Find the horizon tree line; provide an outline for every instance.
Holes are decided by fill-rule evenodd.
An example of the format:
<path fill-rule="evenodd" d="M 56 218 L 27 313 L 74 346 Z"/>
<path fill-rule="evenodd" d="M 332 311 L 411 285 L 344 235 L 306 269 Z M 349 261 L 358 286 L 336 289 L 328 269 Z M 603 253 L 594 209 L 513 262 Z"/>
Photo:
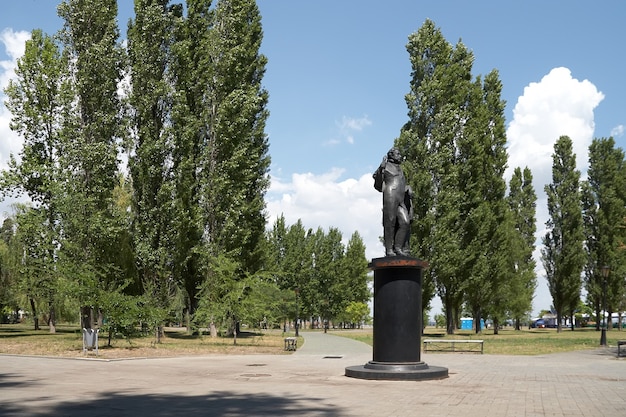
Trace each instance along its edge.
<path fill-rule="evenodd" d="M 53 37 L 35 29 L 7 92 L 12 128 L 25 139 L 20 157 L 12 157 L 0 183 L 4 195 L 27 195 L 31 205 L 20 205 L 1 228 L 2 303 L 6 306 L 24 297 L 36 320 L 44 311 L 52 332 L 58 316 L 80 305 L 83 326 L 106 321 L 111 332 L 130 333 L 139 321 L 154 330 L 158 340 L 164 322 L 175 319 L 191 329 L 225 327 L 235 338 L 242 320 L 259 321 L 260 311 L 271 305 L 271 321 L 295 317 L 294 296 L 301 302 L 304 316 L 346 321 L 346 310 L 361 311 L 369 296 L 365 248 L 357 232 L 344 247 L 340 230 L 305 230 L 300 221 L 288 227 L 282 217 L 267 231 L 264 196 L 269 186 L 269 145 L 265 130 L 269 93 L 261 86 L 267 58 L 259 53 L 263 35 L 259 11 L 254 0 L 188 0 L 184 6 L 167 0 L 135 0 L 135 17 L 128 24 L 128 44 L 121 45 L 115 0 L 65 0 L 58 9 L 65 26 Z M 411 253 L 431 263 L 424 276 L 423 305 L 426 311 L 436 293 L 443 301 L 448 334 L 456 331 L 463 311 L 472 315 L 478 333 L 482 317 L 492 319 L 496 330 L 506 320 L 514 320 L 518 329 L 529 314 L 536 285 L 535 261 L 536 197 L 529 168 L 515 167 L 508 186 L 503 176 L 508 162 L 501 81 L 496 69 L 483 77 L 472 75 L 473 53 L 461 42 L 451 45 L 430 19 L 409 37 L 407 48 L 412 67 L 410 90 L 406 96 L 408 119 L 394 142 L 406 158 L 403 167 L 416 196 Z M 552 184 L 547 185 L 550 230 L 543 240 L 542 258 L 557 316 L 572 315 L 578 310 L 582 285 L 597 316 L 606 292 L 609 311 L 624 309 L 624 155 L 611 138 L 595 140 L 590 148 L 588 180 L 581 183 L 566 136 L 555 142 Z M 607 283 L 599 274 L 599 264 L 612 266 Z M 127 173 L 122 169 L 122 154 L 127 160 Z"/>

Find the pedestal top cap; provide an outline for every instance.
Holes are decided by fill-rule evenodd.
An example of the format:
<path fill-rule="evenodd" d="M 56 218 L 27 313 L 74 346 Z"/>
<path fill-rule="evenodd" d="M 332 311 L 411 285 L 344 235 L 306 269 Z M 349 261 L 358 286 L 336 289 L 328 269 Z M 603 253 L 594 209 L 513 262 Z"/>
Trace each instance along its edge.
<path fill-rule="evenodd" d="M 387 257 L 375 258 L 370 262 L 368 266 L 371 269 L 400 267 L 398 268 L 426 268 L 430 265 L 427 262 L 416 258 L 403 256 L 389 256 Z"/>

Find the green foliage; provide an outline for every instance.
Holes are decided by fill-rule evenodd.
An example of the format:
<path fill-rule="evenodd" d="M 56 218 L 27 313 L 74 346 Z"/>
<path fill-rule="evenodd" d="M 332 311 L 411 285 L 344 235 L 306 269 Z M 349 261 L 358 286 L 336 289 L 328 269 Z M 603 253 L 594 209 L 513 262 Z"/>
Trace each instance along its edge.
<path fill-rule="evenodd" d="M 172 218 L 174 214 L 172 201 L 173 191 L 172 173 L 168 161 L 171 156 L 172 140 L 167 131 L 167 125 L 172 105 L 172 87 L 167 69 L 171 57 L 172 33 L 175 17 L 164 0 L 136 0 L 135 5 L 136 18 L 128 24 L 128 51 L 132 80 L 128 103 L 133 110 L 130 124 L 135 140 L 128 142 L 133 151 L 129 159 L 129 167 L 132 180 L 132 236 L 138 270 L 144 294 L 148 295 L 152 306 L 157 310 L 170 310 L 176 287 L 171 279 L 174 230 Z"/>
<path fill-rule="evenodd" d="M 219 327 L 225 328 L 228 334 L 236 336 L 240 321 L 247 319 L 250 314 L 250 303 L 247 302 L 256 277 L 246 275 L 242 278 L 241 266 L 238 261 L 223 254 L 219 254 L 213 258 L 209 259 L 206 269 L 204 270 L 205 278 L 199 289 L 199 303 L 195 318 L 196 325 L 206 324 L 207 325 L 212 323 Z"/>
<path fill-rule="evenodd" d="M 457 153 L 455 139 L 461 128 L 461 120 L 465 119 L 464 106 L 459 99 L 468 88 L 471 75 L 472 54 L 461 43 L 456 49 L 446 41 L 440 29 L 436 28 L 432 21 L 427 20 L 417 32 L 409 36 L 407 47 L 412 67 L 411 91 L 405 97 L 409 111 L 409 120 L 402 129 L 396 144 L 406 158 L 403 166 L 407 180 L 415 193 L 415 218 L 412 224 L 412 240 L 417 247 L 411 248 L 414 254 L 430 263 L 430 267 L 424 275 L 424 307 L 431 303 L 426 295 L 434 296 L 431 287 L 435 286 L 449 318 L 449 332 L 454 330 L 454 318 L 460 309 L 463 290 L 459 270 L 463 256 L 459 244 L 461 239 L 460 220 L 461 193 L 458 188 L 459 168 L 455 161 Z"/>
<path fill-rule="evenodd" d="M 105 327 L 111 334 L 129 336 L 139 325 L 158 328 L 169 318 L 179 318 L 183 310 L 199 324 L 212 320 L 234 332 L 240 322 L 277 324 L 296 315 L 295 289 L 299 290 L 303 314 L 331 319 L 344 312 L 349 303 L 368 300 L 366 250 L 358 233 L 353 235 L 345 249 L 339 230 L 307 232 L 300 223 L 276 233 L 274 242 L 265 243 L 265 193 L 269 185 L 269 144 L 265 131 L 268 95 L 262 84 L 267 58 L 259 53 L 263 35 L 259 11 L 254 0 L 189 0 L 185 7 L 162 0 L 135 0 L 135 17 L 128 25 L 128 48 L 121 47 L 116 0 L 64 0 L 57 9 L 65 25 L 55 38 L 35 30 L 16 71 L 18 79 L 7 88 L 8 106 L 14 117 L 10 126 L 24 138 L 24 152 L 12 160 L 0 183 L 4 195 L 19 193 L 28 195 L 34 205 L 20 208 L 13 224 L 7 223 L 6 240 L 0 243 L 0 276 L 9 289 L 0 291 L 0 305 L 29 303 L 34 315 L 72 314 L 86 307 L 107 317 Z M 120 149 L 128 151 L 129 178 L 120 175 Z"/>
<path fill-rule="evenodd" d="M 6 90 L 7 98 L 7 108 L 12 112 L 11 129 L 19 133 L 25 140 L 18 159 L 11 155 L 8 170 L 3 172 L 0 184 L 3 196 L 14 194 L 26 194 L 33 203 L 33 207 L 18 207 L 17 222 L 20 237 L 15 241 L 24 251 L 21 259 L 14 262 L 14 269 L 21 277 L 22 293 L 28 299 L 33 315 L 37 317 L 36 304 L 47 305 L 51 325 L 50 329 L 54 332 L 56 287 L 56 254 L 59 243 L 59 202 L 62 198 L 64 171 L 61 162 L 61 155 L 66 146 L 63 135 L 63 125 L 70 117 L 70 89 L 67 67 L 67 57 L 61 54 L 59 47 L 53 39 L 36 29 L 26 43 L 24 55 L 18 60 L 17 79 L 11 82 Z"/>
<path fill-rule="evenodd" d="M 292 294 L 291 299 L 297 291 L 299 302 L 299 316 L 325 320 L 344 321 L 352 321 L 351 317 L 346 317 L 346 309 L 352 303 L 364 303 L 369 300 L 368 277 L 367 261 L 365 257 L 365 247 L 359 234 L 354 232 L 345 248 L 343 244 L 341 232 L 335 228 L 331 228 L 326 232 L 320 228 L 306 232 L 300 220 L 290 226 L 285 226 L 285 219 L 281 215 L 267 234 L 268 245 L 266 250 L 271 280 L 280 288 Z M 295 307 L 284 318 L 295 318 Z"/>
<path fill-rule="evenodd" d="M 500 299 L 507 272 L 506 254 L 509 248 L 511 229 L 502 227 L 507 224 L 508 209 L 505 200 L 506 185 L 503 176 L 507 161 L 504 116 L 505 103 L 500 99 L 502 87 L 497 71 L 492 71 L 483 80 L 479 77 L 472 81 L 473 53 L 460 41 L 454 46 L 448 43 L 432 21 L 427 20 L 417 32 L 411 35 L 407 46 L 412 66 L 411 91 L 406 96 L 409 118 L 395 144 L 407 159 L 403 164 L 407 180 L 416 194 L 415 215 L 412 230 L 414 245 L 412 252 L 430 263 L 424 277 L 423 306 L 428 308 L 434 287 L 442 300 L 446 311 L 448 333 L 453 333 L 456 328 L 463 301 L 467 302 L 476 318 L 484 314 L 501 314 L 505 300 Z"/>
<path fill-rule="evenodd" d="M 581 275 L 585 261 L 585 254 L 583 250 L 583 243 L 584 239 L 580 187 L 579 181 L 580 173 L 576 168 L 575 156 L 572 150 L 572 140 L 566 136 L 561 136 L 554 145 L 552 176 L 552 183 L 547 185 L 545 189 L 548 199 L 548 211 L 550 216 L 546 224 L 548 231 L 543 239 L 542 260 L 557 317 L 558 329 L 561 330 L 561 318 L 568 313 L 571 317 L 579 302 L 581 286 Z"/>
<path fill-rule="evenodd" d="M 610 312 L 623 310 L 626 291 L 623 284 L 623 276 L 626 271 L 626 250 L 624 252 L 626 208 L 626 167 L 623 150 L 615 147 L 615 141 L 611 138 L 594 139 L 589 148 L 589 161 L 588 180 L 582 183 L 582 204 L 587 262 L 585 268 L 585 287 L 588 302 L 593 308 L 597 318 L 604 309 L 603 303 L 604 281 L 601 271 L 601 266 L 609 266 L 611 270 L 607 278 L 606 286 L 607 310 Z"/>
<path fill-rule="evenodd" d="M 371 322 L 371 318 L 369 314 L 370 310 L 369 306 L 365 303 L 361 302 L 352 301 L 346 306 L 345 313 L 346 321 L 356 327 L 361 328 L 362 324 Z"/>
<path fill-rule="evenodd" d="M 514 171 L 510 182 L 508 200 L 515 231 L 512 237 L 510 256 L 511 280 L 507 289 L 509 296 L 508 311 L 519 329 L 520 324 L 532 310 L 532 300 L 536 286 L 535 261 L 533 255 L 535 248 L 536 219 L 535 215 L 537 198 L 532 183 L 532 173 L 527 167 L 522 171 L 518 166 Z"/>

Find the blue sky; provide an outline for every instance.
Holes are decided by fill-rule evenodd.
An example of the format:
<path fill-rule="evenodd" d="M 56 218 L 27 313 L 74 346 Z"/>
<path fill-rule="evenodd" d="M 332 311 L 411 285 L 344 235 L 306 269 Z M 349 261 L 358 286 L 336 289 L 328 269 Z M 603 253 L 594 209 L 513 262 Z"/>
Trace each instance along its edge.
<path fill-rule="evenodd" d="M 371 175 L 408 118 L 404 95 L 409 91 L 410 63 L 405 47 L 410 34 L 417 31 L 427 18 L 433 20 L 451 44 L 461 40 L 475 55 L 473 75 L 484 75 L 497 68 L 503 85 L 511 167 L 528 166 L 533 170 L 538 198 L 538 240 L 545 233 L 546 207 L 543 186 L 551 181 L 551 156 L 553 144 L 560 135 L 571 136 L 581 172 L 587 170 L 587 149 L 593 138 L 613 136 L 624 149 L 626 117 L 626 83 L 625 74 L 626 4 L 620 1 L 583 2 L 530 0 L 525 2 L 479 1 L 441 1 L 393 0 L 385 2 L 366 0 L 335 0 L 301 1 L 257 0 L 263 18 L 264 38 L 262 52 L 269 58 L 264 83 L 270 94 L 268 132 L 270 143 L 272 186 L 266 197 L 270 222 L 283 212 L 289 224 L 301 218 L 306 227 L 339 227 L 346 240 L 357 230 L 366 242 L 368 258 L 384 255 L 378 237 L 383 233 L 380 218 L 381 198 L 372 185 Z M 36 27 L 53 34 L 63 23 L 56 15 L 56 0 L 23 0 L 4 4 L 0 20 L 0 86 L 4 88 L 27 33 Z M 0 167 L 5 167 L 9 153 L 19 152 L 21 142 L 8 128 L 9 113 L 0 106 Z M 539 284 L 534 305 L 535 313 L 551 305 L 542 269 L 538 268 Z M 127 21 L 132 15 L 132 0 L 120 1 L 120 32 L 125 39 Z M 438 301 L 433 312 L 440 309 Z"/>

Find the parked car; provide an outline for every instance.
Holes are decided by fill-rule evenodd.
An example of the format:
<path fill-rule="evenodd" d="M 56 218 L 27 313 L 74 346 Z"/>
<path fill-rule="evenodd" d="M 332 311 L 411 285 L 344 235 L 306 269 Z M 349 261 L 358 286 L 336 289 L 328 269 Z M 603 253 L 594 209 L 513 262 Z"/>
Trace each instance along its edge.
<path fill-rule="evenodd" d="M 545 320 L 541 319 L 539 319 L 532 322 L 531 325 L 532 328 L 545 328 L 546 326 Z"/>

